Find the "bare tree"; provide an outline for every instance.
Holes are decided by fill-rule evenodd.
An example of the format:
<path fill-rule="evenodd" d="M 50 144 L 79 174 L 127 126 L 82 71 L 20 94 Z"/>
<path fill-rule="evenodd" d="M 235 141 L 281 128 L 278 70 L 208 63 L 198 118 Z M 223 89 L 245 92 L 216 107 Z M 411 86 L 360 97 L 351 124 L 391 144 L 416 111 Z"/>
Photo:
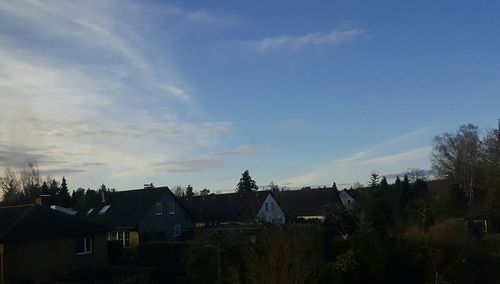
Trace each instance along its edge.
<path fill-rule="evenodd" d="M 481 141 L 478 134 L 478 127 L 472 124 L 468 124 L 460 127 L 457 133 L 445 133 L 434 138 L 433 143 L 432 161 L 433 167 L 437 172 L 439 176 L 447 179 L 458 185 L 460 190 L 462 190 L 467 198 L 468 206 L 474 205 L 475 197 L 475 191 L 480 170 L 480 163 Z"/>
<path fill-rule="evenodd" d="M 2 193 L 2 203 L 5 205 L 13 205 L 18 204 L 20 200 L 21 189 L 21 185 L 19 176 L 12 169 L 7 167 L 4 171 L 4 177 L 0 177 L 0 186 Z"/>
<path fill-rule="evenodd" d="M 482 159 L 487 177 L 487 181 L 488 185 L 492 186 L 496 186 L 500 185 L 500 130 L 492 130 L 487 133 L 483 140 L 482 146 Z"/>

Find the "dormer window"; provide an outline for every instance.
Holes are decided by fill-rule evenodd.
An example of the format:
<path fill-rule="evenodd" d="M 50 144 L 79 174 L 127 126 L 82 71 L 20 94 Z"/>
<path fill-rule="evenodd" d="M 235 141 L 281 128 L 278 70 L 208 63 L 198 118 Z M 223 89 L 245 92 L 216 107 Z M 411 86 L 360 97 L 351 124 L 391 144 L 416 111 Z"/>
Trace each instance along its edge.
<path fill-rule="evenodd" d="M 176 210 L 175 206 L 175 202 L 172 201 L 168 204 L 170 205 L 169 208 L 169 214 L 171 214 L 171 215 L 175 214 L 175 208 Z"/>
<path fill-rule="evenodd" d="M 108 209 L 109 209 L 111 205 L 105 205 L 99 212 L 98 214 L 100 215 L 104 215 Z"/>
<path fill-rule="evenodd" d="M 156 205 L 156 215 L 160 216 L 163 215 L 163 207 L 161 202 L 157 202 Z"/>

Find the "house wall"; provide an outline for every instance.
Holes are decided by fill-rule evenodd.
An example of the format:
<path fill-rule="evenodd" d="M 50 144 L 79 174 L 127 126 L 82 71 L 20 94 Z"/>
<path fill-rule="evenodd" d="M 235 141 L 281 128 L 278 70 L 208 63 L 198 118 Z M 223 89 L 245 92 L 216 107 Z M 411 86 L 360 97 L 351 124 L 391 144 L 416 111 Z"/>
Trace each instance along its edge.
<path fill-rule="evenodd" d="M 264 201 L 257 215 L 258 219 L 263 220 L 269 223 L 276 224 L 284 224 L 285 222 L 285 215 L 281 208 L 274 198 L 273 198 L 271 194 L 269 194 Z"/>
<path fill-rule="evenodd" d="M 41 281 L 46 281 L 52 279 L 56 276 L 63 274 L 68 273 L 77 268 L 87 266 L 106 266 L 108 257 L 107 244 L 107 237 L 105 233 L 93 235 L 93 252 L 85 255 L 76 255 L 76 238 L 70 237 L 10 242 L 3 244 L 3 274 L 4 284 L 13 283 L 30 280 Z"/>
<path fill-rule="evenodd" d="M 343 191 L 341 191 L 339 195 L 341 201 L 344 207 L 349 208 L 350 208 L 354 206 L 355 201 L 350 195 Z"/>
<path fill-rule="evenodd" d="M 194 226 L 187 213 L 182 207 L 177 200 L 168 193 L 163 193 L 142 219 L 138 227 L 141 242 L 153 240 L 178 240 L 182 239 L 182 236 L 174 236 L 174 224 L 180 224 L 182 233 L 192 230 Z M 156 206 L 156 202 L 162 202 L 163 214 L 161 215 L 157 215 Z M 170 202 L 174 202 L 175 206 L 175 213 L 170 215 Z"/>

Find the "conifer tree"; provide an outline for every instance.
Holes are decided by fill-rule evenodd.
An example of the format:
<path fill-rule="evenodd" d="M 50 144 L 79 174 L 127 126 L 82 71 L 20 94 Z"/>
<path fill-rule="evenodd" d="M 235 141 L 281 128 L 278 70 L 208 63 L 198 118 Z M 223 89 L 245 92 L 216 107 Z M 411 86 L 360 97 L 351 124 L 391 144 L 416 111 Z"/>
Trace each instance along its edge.
<path fill-rule="evenodd" d="M 250 192 L 258 190 L 258 185 L 257 187 L 256 183 L 251 177 L 249 173 L 249 170 L 245 170 L 242 174 L 242 176 L 237 186 L 237 191 L 240 192 Z"/>

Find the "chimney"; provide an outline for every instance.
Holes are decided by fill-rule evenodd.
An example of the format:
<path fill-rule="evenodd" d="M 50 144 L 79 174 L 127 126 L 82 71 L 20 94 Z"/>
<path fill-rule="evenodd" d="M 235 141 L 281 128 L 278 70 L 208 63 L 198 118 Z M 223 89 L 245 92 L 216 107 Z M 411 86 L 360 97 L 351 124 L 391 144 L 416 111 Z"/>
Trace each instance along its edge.
<path fill-rule="evenodd" d="M 104 203 L 102 204 L 106 203 L 106 192 L 105 190 L 101 190 L 101 203 Z"/>
<path fill-rule="evenodd" d="M 40 206 L 49 207 L 52 205 L 51 202 L 51 200 L 52 196 L 48 194 L 42 194 L 35 197 L 35 204 Z"/>

